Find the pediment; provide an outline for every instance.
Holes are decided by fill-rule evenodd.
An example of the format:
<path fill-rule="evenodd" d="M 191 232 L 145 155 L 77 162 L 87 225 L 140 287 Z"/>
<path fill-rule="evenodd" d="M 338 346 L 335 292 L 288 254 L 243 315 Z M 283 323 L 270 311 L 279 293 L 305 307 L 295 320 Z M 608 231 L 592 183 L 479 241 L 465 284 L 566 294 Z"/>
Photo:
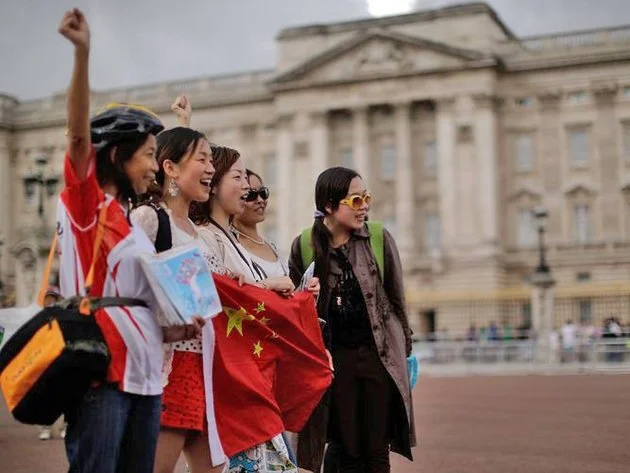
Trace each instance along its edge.
<path fill-rule="evenodd" d="M 572 183 L 564 189 L 567 196 L 576 196 L 581 194 L 587 196 L 591 196 L 597 193 L 593 187 L 586 183 Z"/>
<path fill-rule="evenodd" d="M 313 58 L 307 60 L 295 68 L 276 77 L 274 84 L 280 87 L 293 85 L 302 86 L 318 83 L 335 82 L 444 71 L 474 67 L 486 67 L 496 64 L 496 59 L 479 52 L 455 47 L 406 35 L 378 30 L 360 34 L 333 48 Z"/>
<path fill-rule="evenodd" d="M 541 192 L 533 188 L 527 187 L 521 187 L 509 196 L 509 200 L 513 202 L 516 201 L 522 201 L 535 202 L 539 200 L 542 196 Z"/>

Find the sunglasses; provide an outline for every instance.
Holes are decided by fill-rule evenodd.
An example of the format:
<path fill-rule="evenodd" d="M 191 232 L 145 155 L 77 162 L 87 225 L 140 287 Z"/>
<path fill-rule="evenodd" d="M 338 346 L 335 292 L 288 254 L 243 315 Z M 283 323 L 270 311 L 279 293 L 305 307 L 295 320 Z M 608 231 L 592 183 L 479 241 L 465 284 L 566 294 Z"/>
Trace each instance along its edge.
<path fill-rule="evenodd" d="M 346 205 L 347 206 L 354 210 L 359 210 L 365 205 L 369 206 L 372 198 L 370 193 L 368 192 L 362 194 L 354 194 L 344 199 L 340 200 L 340 204 Z"/>
<path fill-rule="evenodd" d="M 253 202 L 257 200 L 259 196 L 264 201 L 268 201 L 270 194 L 269 187 L 263 186 L 258 189 L 250 189 L 248 193 L 245 198 L 245 202 Z"/>

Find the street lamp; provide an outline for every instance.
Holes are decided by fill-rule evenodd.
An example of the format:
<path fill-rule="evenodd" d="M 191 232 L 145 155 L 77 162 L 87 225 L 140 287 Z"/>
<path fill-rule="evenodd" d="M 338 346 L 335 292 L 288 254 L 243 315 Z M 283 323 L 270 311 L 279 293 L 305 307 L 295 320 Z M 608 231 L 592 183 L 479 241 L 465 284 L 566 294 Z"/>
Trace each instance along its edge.
<path fill-rule="evenodd" d="M 539 261 L 535 271 L 538 275 L 550 275 L 550 268 L 547 263 L 546 257 L 545 234 L 548 221 L 548 214 L 547 210 L 541 207 L 538 207 L 532 212 L 537 226 L 538 236 Z"/>
<path fill-rule="evenodd" d="M 44 212 L 44 193 L 49 197 L 55 196 L 57 186 L 59 179 L 54 176 L 45 176 L 45 167 L 48 162 L 48 158 L 44 155 L 39 155 L 35 160 L 37 167 L 37 172 L 23 178 L 25 195 L 27 199 L 32 199 L 38 187 L 39 193 L 38 216 L 43 220 Z"/>

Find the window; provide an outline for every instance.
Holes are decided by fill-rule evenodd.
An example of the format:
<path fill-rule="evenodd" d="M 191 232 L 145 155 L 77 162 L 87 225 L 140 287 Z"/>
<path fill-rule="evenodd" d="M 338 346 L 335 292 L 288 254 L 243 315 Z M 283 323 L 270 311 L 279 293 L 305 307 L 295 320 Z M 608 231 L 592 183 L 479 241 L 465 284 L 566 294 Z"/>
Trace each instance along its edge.
<path fill-rule="evenodd" d="M 530 209 L 519 209 L 517 215 L 517 239 L 519 247 L 533 247 L 536 243 L 536 230 L 535 219 L 533 213 Z"/>
<path fill-rule="evenodd" d="M 430 213 L 425 216 L 424 225 L 424 239 L 425 249 L 430 251 L 431 250 L 439 249 L 441 244 L 441 235 L 440 220 L 439 215 L 434 213 Z"/>
<path fill-rule="evenodd" d="M 586 103 L 588 100 L 588 96 L 586 92 L 587 91 L 576 91 L 569 93 L 568 98 L 569 103 L 573 105 Z"/>
<path fill-rule="evenodd" d="M 341 150 L 340 157 L 340 162 L 341 166 L 352 169 L 354 168 L 354 162 L 352 149 L 348 148 Z"/>
<path fill-rule="evenodd" d="M 572 166 L 584 166 L 588 165 L 588 159 L 590 146 L 589 143 L 589 137 L 588 130 L 584 128 L 574 129 L 569 131 L 569 155 Z"/>
<path fill-rule="evenodd" d="M 627 98 L 630 98 L 630 86 L 624 86 L 622 92 L 623 96 Z"/>
<path fill-rule="evenodd" d="M 579 320 L 581 324 L 587 324 L 591 323 L 592 319 L 592 304 L 590 299 L 588 299 L 579 301 Z"/>
<path fill-rule="evenodd" d="M 533 101 L 532 97 L 522 97 L 520 98 L 516 98 L 515 101 L 515 105 L 520 108 L 529 108 L 533 106 Z"/>
<path fill-rule="evenodd" d="M 516 138 L 516 169 L 520 172 L 533 170 L 534 164 L 534 140 L 532 134 L 519 134 Z"/>
<path fill-rule="evenodd" d="M 531 302 L 527 301 L 529 302 L 523 302 L 521 306 L 521 318 L 522 324 L 524 327 L 531 328 L 532 326 L 532 311 Z"/>
<path fill-rule="evenodd" d="M 397 236 L 397 224 L 395 216 L 388 216 L 383 219 L 383 225 L 392 235 L 395 239 Z"/>
<path fill-rule="evenodd" d="M 574 241 L 578 243 L 586 243 L 591 239 L 590 216 L 590 209 L 588 205 L 584 204 L 579 204 L 574 206 L 573 213 L 574 220 L 573 224 L 573 233 Z"/>
<path fill-rule="evenodd" d="M 381 177 L 385 180 L 390 180 L 395 178 L 396 166 L 396 150 L 394 146 L 390 145 L 384 145 L 381 149 Z"/>
<path fill-rule="evenodd" d="M 268 186 L 273 186 L 277 185 L 277 160 L 275 154 L 269 154 L 264 157 L 264 170 L 263 179 Z"/>
<path fill-rule="evenodd" d="M 427 176 L 433 177 L 437 175 L 437 149 L 436 142 L 433 140 L 426 142 L 424 146 L 424 169 Z"/>

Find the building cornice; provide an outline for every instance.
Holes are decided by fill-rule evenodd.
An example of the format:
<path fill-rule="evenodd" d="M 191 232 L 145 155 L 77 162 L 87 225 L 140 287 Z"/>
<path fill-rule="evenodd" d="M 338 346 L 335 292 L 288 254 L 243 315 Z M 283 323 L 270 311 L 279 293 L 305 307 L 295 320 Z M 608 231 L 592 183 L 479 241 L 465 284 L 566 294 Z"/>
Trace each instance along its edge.
<path fill-rule="evenodd" d="M 349 21 L 332 24 L 317 24 L 287 28 L 281 31 L 275 38 L 282 40 L 317 35 L 326 35 L 377 27 L 382 28 L 413 23 L 433 21 L 437 19 L 450 18 L 480 14 L 488 14 L 502 30 L 508 39 L 517 39 L 516 35 L 506 26 L 495 11 L 488 4 L 479 2 L 449 6 L 437 9 L 427 10 L 401 15 Z"/>

